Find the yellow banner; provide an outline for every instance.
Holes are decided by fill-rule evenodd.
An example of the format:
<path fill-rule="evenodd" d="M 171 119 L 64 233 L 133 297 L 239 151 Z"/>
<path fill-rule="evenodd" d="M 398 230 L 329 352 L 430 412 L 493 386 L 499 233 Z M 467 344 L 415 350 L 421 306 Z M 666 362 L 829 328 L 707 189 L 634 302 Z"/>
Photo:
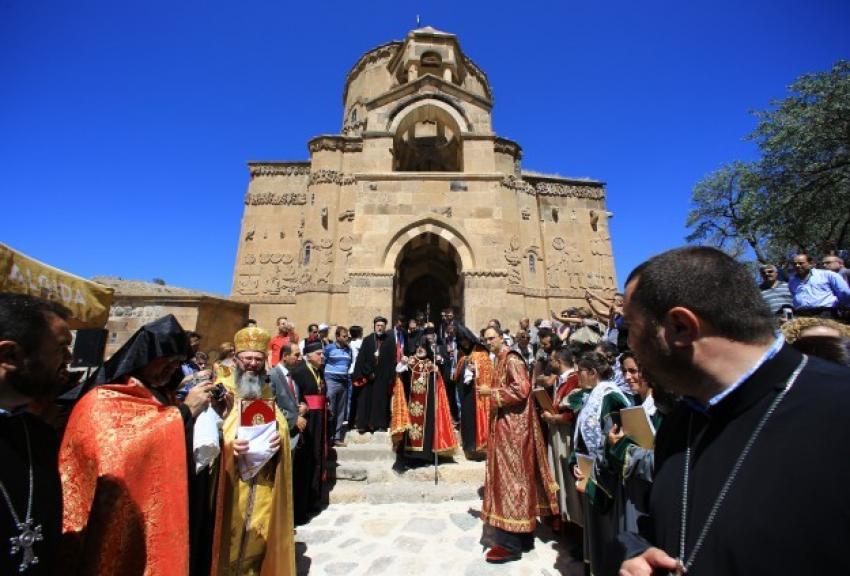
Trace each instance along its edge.
<path fill-rule="evenodd" d="M 72 317 L 69 323 L 72 329 L 105 327 L 112 300 L 113 289 L 84 279 L 42 263 L 13 250 L 0 242 L 0 292 L 6 292 L 28 294 L 61 303 L 71 311 Z"/>

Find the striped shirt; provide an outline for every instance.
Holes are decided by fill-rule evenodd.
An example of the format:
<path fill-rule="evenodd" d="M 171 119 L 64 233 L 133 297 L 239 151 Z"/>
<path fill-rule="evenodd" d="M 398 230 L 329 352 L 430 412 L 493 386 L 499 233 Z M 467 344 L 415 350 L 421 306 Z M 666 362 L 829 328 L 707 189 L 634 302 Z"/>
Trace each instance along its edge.
<path fill-rule="evenodd" d="M 782 281 L 777 281 L 773 287 L 761 290 L 763 298 L 768 305 L 772 313 L 776 314 L 784 307 L 792 307 L 792 297 L 787 283 Z"/>

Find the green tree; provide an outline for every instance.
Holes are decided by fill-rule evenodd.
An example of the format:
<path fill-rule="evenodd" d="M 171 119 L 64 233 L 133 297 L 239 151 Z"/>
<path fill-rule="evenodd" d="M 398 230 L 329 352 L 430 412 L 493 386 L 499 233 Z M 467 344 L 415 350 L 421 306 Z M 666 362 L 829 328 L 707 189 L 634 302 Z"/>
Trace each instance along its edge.
<path fill-rule="evenodd" d="M 765 261 L 767 257 L 765 245 L 770 232 L 763 228 L 760 220 L 761 210 L 759 203 L 759 177 L 757 167 L 751 163 L 736 161 L 722 167 L 709 175 L 696 185 L 692 194 L 692 206 L 686 224 L 692 231 L 686 238 L 688 242 L 704 243 L 723 249 L 736 257 L 744 255 L 749 247 L 760 261 Z"/>
<path fill-rule="evenodd" d="M 739 256 L 746 247 L 751 248 L 759 261 L 781 258 L 797 250 L 810 251 L 815 257 L 832 250 L 844 250 L 850 247 L 850 61 L 838 61 L 829 72 L 806 74 L 789 86 L 790 97 L 771 102 L 771 109 L 754 113 L 759 122 L 755 131 L 747 137 L 758 145 L 762 158 L 752 163 L 733 162 L 710 174 L 695 186 L 687 225 L 693 229 L 687 241 L 713 244 Z"/>

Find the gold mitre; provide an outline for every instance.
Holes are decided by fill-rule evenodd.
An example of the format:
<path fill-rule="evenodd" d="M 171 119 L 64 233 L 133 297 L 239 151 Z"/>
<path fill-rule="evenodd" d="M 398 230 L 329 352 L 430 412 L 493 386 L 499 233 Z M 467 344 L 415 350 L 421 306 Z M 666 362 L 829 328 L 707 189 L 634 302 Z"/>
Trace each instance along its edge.
<path fill-rule="evenodd" d="M 269 342 L 271 338 L 269 333 L 261 328 L 255 327 L 246 327 L 237 332 L 234 337 L 235 351 L 237 354 L 244 351 L 257 351 L 267 355 Z"/>

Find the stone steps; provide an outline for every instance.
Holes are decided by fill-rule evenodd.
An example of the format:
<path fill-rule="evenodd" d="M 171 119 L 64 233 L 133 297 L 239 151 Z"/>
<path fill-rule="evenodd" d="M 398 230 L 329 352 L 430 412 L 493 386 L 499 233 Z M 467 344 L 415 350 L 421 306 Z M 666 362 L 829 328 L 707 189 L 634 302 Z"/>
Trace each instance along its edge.
<path fill-rule="evenodd" d="M 412 503 L 477 500 L 484 481 L 485 463 L 467 460 L 460 449 L 450 458 L 441 458 L 437 472 L 439 482 L 435 486 L 433 465 L 423 465 L 396 472 L 393 468 L 396 458 L 387 433 L 360 434 L 354 431 L 346 436 L 347 446 L 333 449 L 337 460 L 330 466 L 332 477 L 336 480 L 329 494 L 329 503 L 348 503 L 361 502 L 379 504 L 398 502 Z"/>
<path fill-rule="evenodd" d="M 403 481 L 376 483 L 352 482 L 337 481 L 329 495 L 329 504 L 348 503 L 363 503 L 380 504 L 403 503 L 438 503 L 450 501 L 476 501 L 480 499 L 479 491 L 481 487 L 477 485 L 465 483 L 442 483 L 434 486 L 433 479 L 429 482 L 423 481 Z"/>
<path fill-rule="evenodd" d="M 407 469 L 399 474 L 392 469 L 392 461 L 376 461 L 372 462 L 357 462 L 339 463 L 334 475 L 338 482 L 343 481 L 361 482 L 368 484 L 377 484 L 387 482 L 407 482 L 414 481 L 433 482 L 434 476 L 434 467 L 430 465 Z M 439 482 L 445 483 L 469 483 L 482 485 L 484 480 L 484 463 L 474 462 L 447 462 L 441 461 L 437 471 Z"/>

